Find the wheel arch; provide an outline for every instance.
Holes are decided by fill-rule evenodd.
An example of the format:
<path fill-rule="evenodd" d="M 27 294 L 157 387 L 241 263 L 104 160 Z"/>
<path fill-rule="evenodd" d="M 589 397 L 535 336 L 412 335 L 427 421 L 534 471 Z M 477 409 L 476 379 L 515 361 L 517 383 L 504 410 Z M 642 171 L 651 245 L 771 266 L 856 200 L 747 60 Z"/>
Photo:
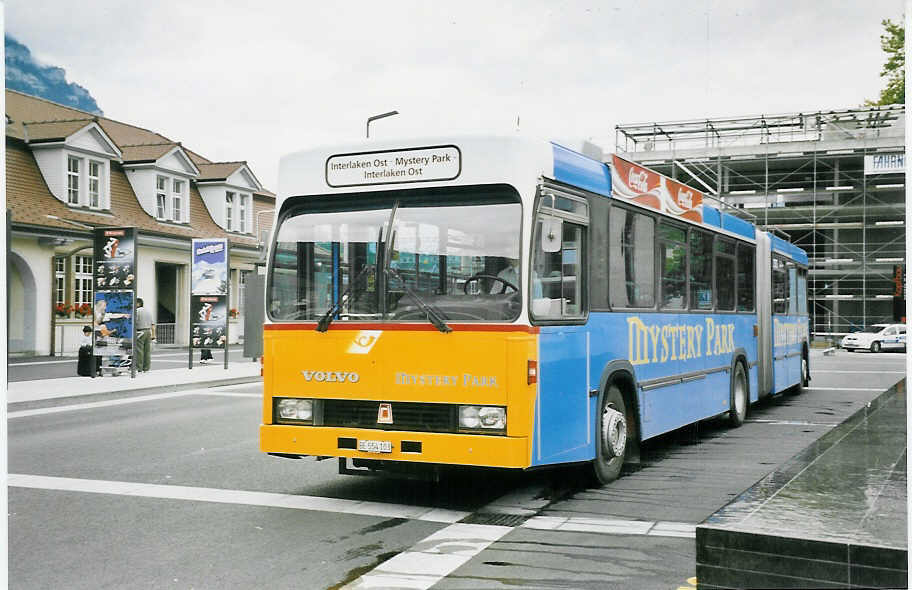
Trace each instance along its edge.
<path fill-rule="evenodd" d="M 629 361 L 621 359 L 617 359 L 606 364 L 602 371 L 599 382 L 598 396 L 599 402 L 611 384 L 617 383 L 629 412 L 633 413 L 635 428 L 636 426 L 635 439 L 639 443 L 642 435 L 640 410 L 637 392 L 637 383 L 635 369 Z"/>
<path fill-rule="evenodd" d="M 753 403 L 751 400 L 751 368 L 746 350 L 742 347 L 737 347 L 732 355 L 731 362 L 729 369 L 730 382 L 734 375 L 735 368 L 738 363 L 742 364 L 744 368 L 746 380 L 746 385 L 748 389 L 748 404 Z"/>

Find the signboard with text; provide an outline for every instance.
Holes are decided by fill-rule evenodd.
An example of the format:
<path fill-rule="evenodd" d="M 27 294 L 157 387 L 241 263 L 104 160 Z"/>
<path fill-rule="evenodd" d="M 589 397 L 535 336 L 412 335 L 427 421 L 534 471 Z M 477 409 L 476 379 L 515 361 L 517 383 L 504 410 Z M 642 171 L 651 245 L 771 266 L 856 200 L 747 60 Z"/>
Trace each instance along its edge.
<path fill-rule="evenodd" d="M 335 155 L 327 159 L 325 172 L 327 185 L 334 187 L 339 187 L 452 180 L 458 177 L 461 171 L 461 154 L 459 148 L 451 145 L 402 150 L 369 152 Z"/>
<path fill-rule="evenodd" d="M 901 173 L 905 172 L 905 154 L 901 152 L 893 153 L 881 153 L 864 156 L 864 172 L 866 175 L 891 173 Z"/>
<path fill-rule="evenodd" d="M 225 348 L 225 364 L 227 368 L 229 302 L 229 260 L 228 239 L 219 239 L 193 239 L 191 246 L 190 333 L 190 361 L 192 366 L 192 349 Z"/>

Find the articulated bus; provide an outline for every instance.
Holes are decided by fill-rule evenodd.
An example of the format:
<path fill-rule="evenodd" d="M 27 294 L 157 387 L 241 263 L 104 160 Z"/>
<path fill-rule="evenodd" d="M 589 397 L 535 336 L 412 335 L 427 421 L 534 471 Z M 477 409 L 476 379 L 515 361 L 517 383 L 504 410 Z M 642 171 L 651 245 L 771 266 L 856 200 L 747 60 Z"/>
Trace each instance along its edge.
<path fill-rule="evenodd" d="M 754 401 L 808 384 L 807 255 L 799 248 L 708 202 L 709 196 L 615 155 L 601 162 L 551 142 L 517 138 L 472 136 L 340 146 L 291 154 L 281 160 L 275 224 L 268 257 L 261 451 L 283 457 L 338 458 L 341 473 L 425 464 L 527 469 L 571 463 L 589 463 L 598 482 L 612 481 L 642 441 L 708 418 L 721 417 L 738 427 Z"/>

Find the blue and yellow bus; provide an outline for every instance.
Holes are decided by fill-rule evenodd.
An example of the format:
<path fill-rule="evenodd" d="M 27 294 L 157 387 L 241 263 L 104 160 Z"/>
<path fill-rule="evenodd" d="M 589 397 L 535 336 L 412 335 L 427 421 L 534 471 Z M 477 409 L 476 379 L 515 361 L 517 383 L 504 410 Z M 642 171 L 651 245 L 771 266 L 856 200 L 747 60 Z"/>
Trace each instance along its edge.
<path fill-rule="evenodd" d="M 465 137 L 367 143 L 294 153 L 282 159 L 267 278 L 261 451 L 283 457 L 339 458 L 342 473 L 357 468 L 379 469 L 417 463 L 525 469 L 588 461 L 599 482 L 613 481 L 639 442 L 705 419 L 726 415 L 733 426 L 741 425 L 753 401 L 808 384 L 807 256 L 801 249 L 705 201 L 702 193 L 615 155 L 604 163 L 551 142 L 508 137 Z"/>

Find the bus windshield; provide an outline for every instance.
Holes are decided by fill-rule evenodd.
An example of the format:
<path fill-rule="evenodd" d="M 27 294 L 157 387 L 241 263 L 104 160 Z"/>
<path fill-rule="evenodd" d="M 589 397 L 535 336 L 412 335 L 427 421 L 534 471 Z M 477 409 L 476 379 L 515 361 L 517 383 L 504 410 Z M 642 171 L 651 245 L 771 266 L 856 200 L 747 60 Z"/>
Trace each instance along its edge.
<path fill-rule="evenodd" d="M 427 307 L 445 321 L 509 321 L 517 318 L 523 301 L 519 280 L 521 206 L 515 190 L 507 187 L 476 187 L 473 191 L 436 189 L 431 191 L 300 198 L 280 220 L 271 262 L 267 304 L 271 319 L 317 321 L 336 305 L 334 321 L 427 321 Z"/>

